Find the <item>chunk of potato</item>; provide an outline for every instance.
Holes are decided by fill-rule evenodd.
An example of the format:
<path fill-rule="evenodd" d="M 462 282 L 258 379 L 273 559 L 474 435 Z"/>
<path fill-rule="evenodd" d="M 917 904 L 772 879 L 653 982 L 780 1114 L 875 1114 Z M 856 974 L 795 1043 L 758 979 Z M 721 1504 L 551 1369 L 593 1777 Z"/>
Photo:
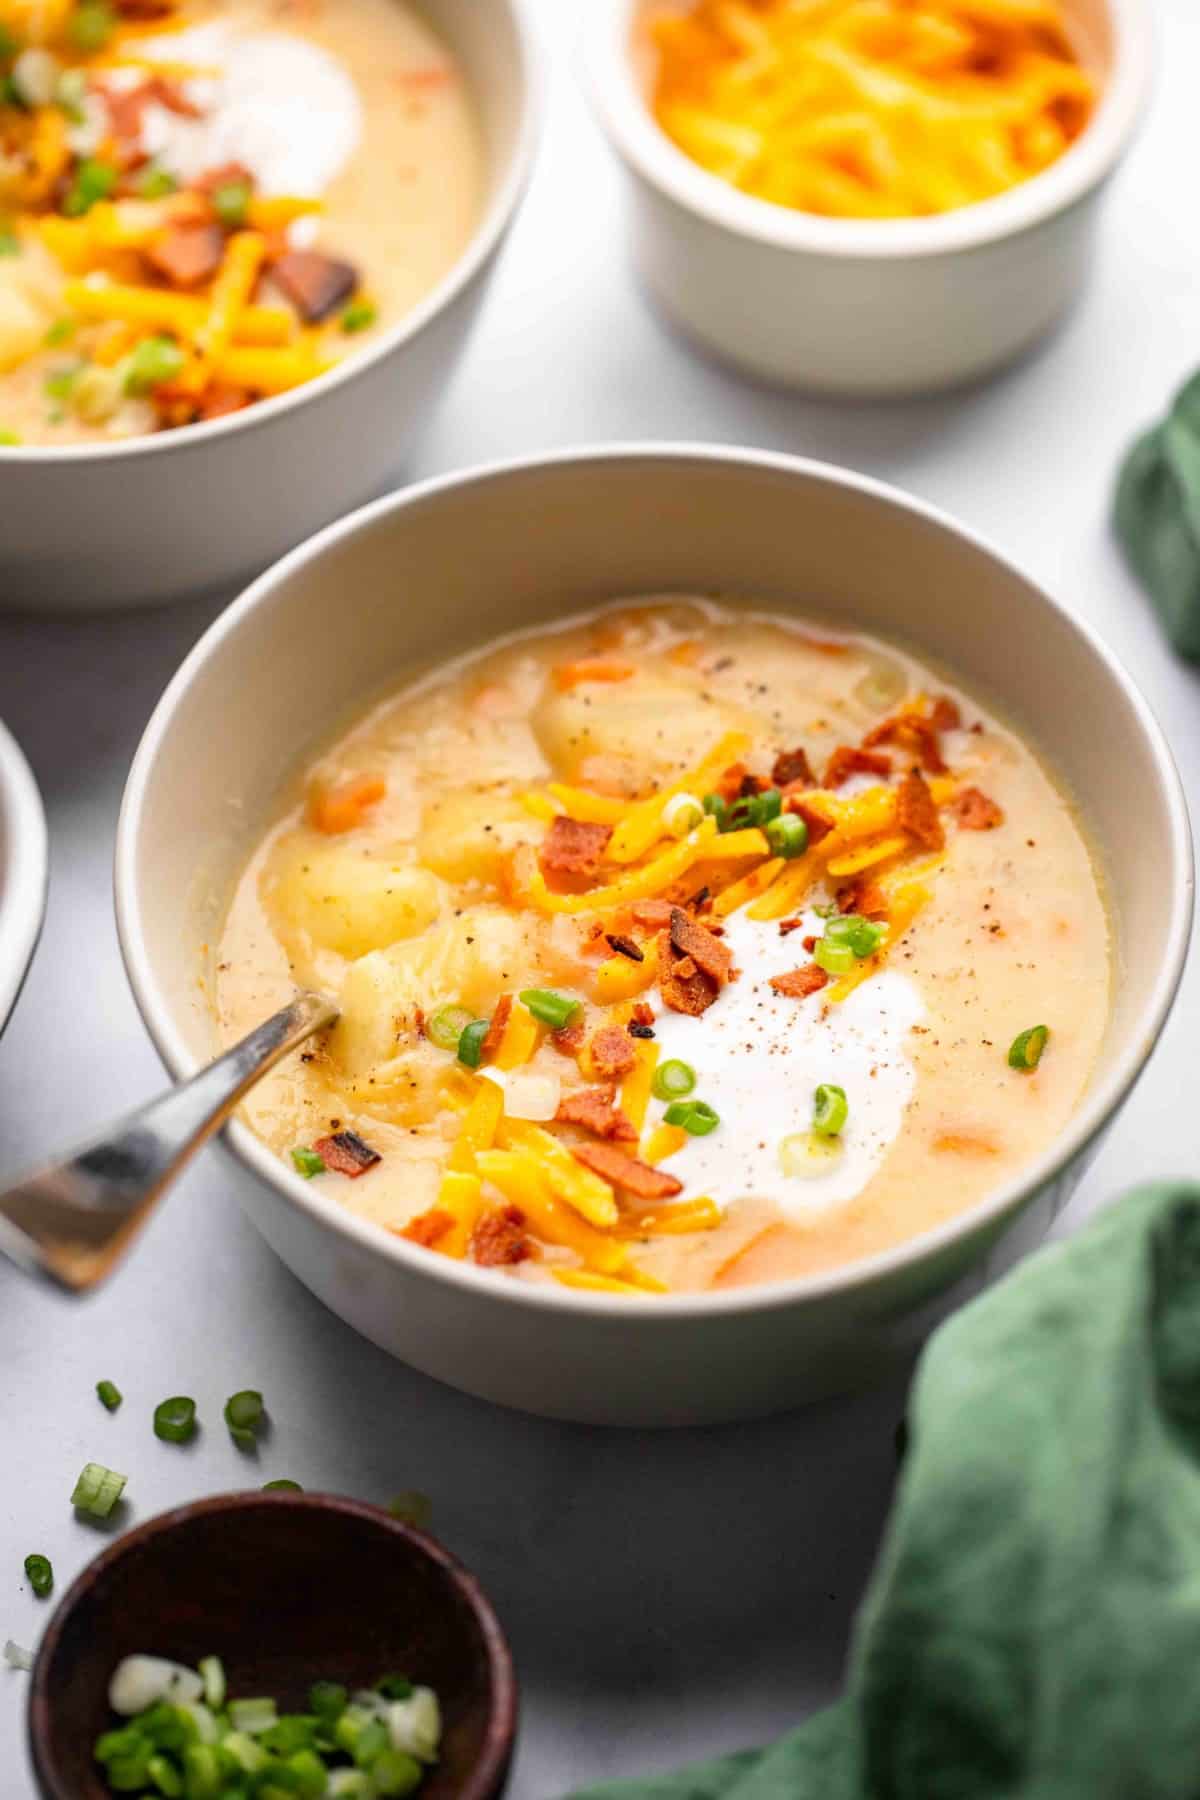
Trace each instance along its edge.
<path fill-rule="evenodd" d="M 619 683 L 585 684 L 563 691 L 548 683 L 531 720 L 542 748 L 561 776 L 573 780 L 586 758 L 604 757 L 628 772 L 632 787 L 643 790 L 675 776 L 700 761 L 726 731 L 739 728 L 754 730 L 753 716 L 734 706 L 703 698 L 697 689 L 652 675 L 639 675 Z"/>
<path fill-rule="evenodd" d="M 438 874 L 455 883 L 474 881 L 493 886 L 497 884 L 511 851 L 519 845 L 537 841 L 546 828 L 532 817 L 514 794 L 458 788 L 426 805 L 418 848 L 423 861 Z"/>
<path fill-rule="evenodd" d="M 319 842 L 307 834 L 299 834 L 279 849 L 268 868 L 263 897 L 285 942 L 300 935 L 324 949 L 352 959 L 410 938 L 426 929 L 440 914 L 443 886 L 431 870 L 367 853 L 359 846 Z"/>

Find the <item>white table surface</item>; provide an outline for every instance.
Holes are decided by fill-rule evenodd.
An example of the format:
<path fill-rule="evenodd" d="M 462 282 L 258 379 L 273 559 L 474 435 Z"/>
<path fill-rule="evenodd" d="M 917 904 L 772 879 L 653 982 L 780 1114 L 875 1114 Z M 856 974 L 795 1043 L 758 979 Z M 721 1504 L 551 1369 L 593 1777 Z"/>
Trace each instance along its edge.
<path fill-rule="evenodd" d="M 246 1385 L 264 1390 L 274 1427 L 257 1472 L 379 1501 L 408 1486 L 433 1496 L 436 1530 L 483 1578 L 510 1632 L 525 1691 L 513 1800 L 551 1800 L 584 1781 L 661 1766 L 775 1735 L 837 1692 L 849 1626 L 888 1508 L 903 1387 L 759 1424 L 661 1435 L 567 1427 L 500 1412 L 409 1371 L 355 1336 L 282 1269 L 237 1205 L 250 1177 L 210 1150 L 171 1197 L 128 1266 L 98 1298 L 70 1305 L 0 1267 L 0 1634 L 34 1646 L 47 1613 L 24 1586 L 20 1561 L 34 1548 L 52 1556 L 61 1593 L 101 1541 L 73 1517 L 67 1498 L 82 1462 L 96 1458 L 130 1472 L 131 1517 L 246 1482 L 219 1416 L 226 1395 Z M 1103 632 L 1138 678 L 1167 729 L 1193 799 L 1200 795 L 1197 674 L 1172 658 L 1112 546 L 1105 519 L 1120 449 L 1200 356 L 1194 161 L 1200 13 L 1193 0 L 1161 0 L 1161 75 L 1149 127 L 1111 196 L 1100 266 L 1083 306 L 1041 354 L 986 387 L 927 403 L 839 406 L 758 390 L 692 356 L 646 311 L 625 258 L 617 174 L 588 116 L 570 66 L 578 0 L 536 0 L 553 73 L 550 127 L 538 174 L 470 350 L 411 470 L 418 477 L 501 455 L 603 439 L 721 440 L 825 457 L 908 487 L 988 534 Z M 51 816 L 52 878 L 47 927 L 32 975 L 0 1049 L 0 1176 L 149 1094 L 162 1079 L 123 976 L 110 910 L 110 856 L 121 787 L 142 727 L 165 681 L 217 608 L 212 604 L 86 623 L 0 618 L 0 711 L 26 747 Z M 1198 973 L 1194 967 L 1160 1049 L 1061 1229 L 1145 1176 L 1197 1172 Z M 23 1676 L 0 1670 L 0 1797 L 28 1800 Z M 190 1448 L 162 1446 L 151 1434 L 152 1405 L 174 1391 L 197 1395 L 205 1429 Z M 93 1397 L 98 1377 L 114 1378 L 128 1399 L 111 1419 Z"/>

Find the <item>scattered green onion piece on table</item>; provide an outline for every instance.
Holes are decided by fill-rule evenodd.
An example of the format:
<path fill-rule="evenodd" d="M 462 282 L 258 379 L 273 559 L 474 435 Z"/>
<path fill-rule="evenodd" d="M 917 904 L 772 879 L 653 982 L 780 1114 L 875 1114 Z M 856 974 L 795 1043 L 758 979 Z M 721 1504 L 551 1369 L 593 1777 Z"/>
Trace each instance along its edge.
<path fill-rule="evenodd" d="M 249 183 L 239 180 L 218 184 L 212 191 L 210 198 L 213 209 L 221 225 L 230 230 L 238 229 L 246 223 L 248 210 L 252 195 Z"/>
<path fill-rule="evenodd" d="M 848 1103 L 844 1088 L 835 1084 L 822 1084 L 816 1088 L 814 1095 L 813 1131 L 821 1137 L 836 1137 L 840 1135 L 846 1123 L 848 1115 Z"/>
<path fill-rule="evenodd" d="M 1045 1025 L 1039 1025 L 1022 1032 L 1015 1038 L 1009 1050 L 1007 1059 L 1010 1067 L 1027 1073 L 1037 1068 L 1048 1040 L 1049 1030 Z"/>
<path fill-rule="evenodd" d="M 88 1462 L 81 1472 L 71 1496 L 71 1504 L 90 1516 L 101 1519 L 108 1518 L 127 1484 L 127 1476 L 98 1463 Z"/>
<path fill-rule="evenodd" d="M 162 1441 L 181 1444 L 190 1440 L 196 1429 L 196 1402 L 188 1396 L 173 1396 L 160 1403 L 155 1409 L 153 1417 L 154 1434 Z"/>
<path fill-rule="evenodd" d="M 319 1153 L 307 1146 L 297 1146 L 292 1149 L 291 1156 L 295 1169 L 306 1179 L 311 1179 L 326 1171 L 326 1165 Z"/>
<path fill-rule="evenodd" d="M 691 1136 L 706 1136 L 716 1129 L 720 1121 L 719 1116 L 712 1106 L 701 1100 L 674 1101 L 663 1114 L 664 1123 L 681 1127 Z"/>
<path fill-rule="evenodd" d="M 534 1017 L 554 1030 L 563 1029 L 580 1009 L 582 1001 L 551 989 L 531 988 L 521 992 L 518 997 Z"/>
<path fill-rule="evenodd" d="M 425 1026 L 425 1036 L 440 1049 L 456 1052 L 463 1029 L 472 1022 L 473 1015 L 465 1007 L 450 1004 L 442 1006 L 429 1017 Z"/>
<path fill-rule="evenodd" d="M 24 1564 L 25 1573 L 36 1596 L 43 1599 L 49 1595 L 53 1587 L 53 1571 L 50 1559 L 39 1553 L 33 1553 L 25 1557 Z"/>
<path fill-rule="evenodd" d="M 355 334 L 367 329 L 377 321 L 378 309 L 373 303 L 363 300 L 357 300 L 350 303 L 341 314 L 340 323 L 342 331 L 347 334 Z"/>
<path fill-rule="evenodd" d="M 115 27 L 115 15 L 106 0 L 84 0 L 84 4 L 77 7 L 70 20 L 68 34 L 74 47 L 85 54 L 91 54 L 99 51 L 106 45 Z"/>
<path fill-rule="evenodd" d="M 144 396 L 158 386 L 175 379 L 181 371 L 185 360 L 183 351 L 171 337 L 156 335 L 142 340 L 131 353 L 125 368 L 124 385 L 126 393 L 135 396 Z"/>
<path fill-rule="evenodd" d="M 652 1091 L 655 1097 L 664 1101 L 678 1100 L 692 1093 L 696 1084 L 696 1073 L 688 1063 L 679 1059 L 669 1059 L 656 1067 L 652 1083 Z"/>
<path fill-rule="evenodd" d="M 469 1068 L 478 1068 L 482 1058 L 482 1045 L 490 1026 L 489 1020 L 475 1020 L 466 1026 L 460 1034 L 457 1049 L 457 1059 Z"/>
<path fill-rule="evenodd" d="M 304 1492 L 302 1485 L 288 1478 L 279 1478 L 264 1483 L 261 1492 Z"/>
<path fill-rule="evenodd" d="M 115 1412 L 122 1403 L 123 1397 L 120 1391 L 111 1380 L 102 1380 L 96 1384 L 96 1393 L 101 1403 L 108 1412 Z"/>
<path fill-rule="evenodd" d="M 764 828 L 769 847 L 774 855 L 789 859 L 797 858 L 807 850 L 809 834 L 806 822 L 795 813 L 786 813 L 770 820 Z"/>
<path fill-rule="evenodd" d="M 853 949 L 849 943 L 823 936 L 816 944 L 813 952 L 815 961 L 826 973 L 837 976 L 849 973 L 853 968 L 857 959 Z"/>
<path fill-rule="evenodd" d="M 226 1403 L 223 1415 L 234 1442 L 241 1448 L 251 1448 L 256 1444 L 258 1430 L 265 1416 L 262 1394 L 254 1390 L 242 1390 L 230 1397 Z"/>

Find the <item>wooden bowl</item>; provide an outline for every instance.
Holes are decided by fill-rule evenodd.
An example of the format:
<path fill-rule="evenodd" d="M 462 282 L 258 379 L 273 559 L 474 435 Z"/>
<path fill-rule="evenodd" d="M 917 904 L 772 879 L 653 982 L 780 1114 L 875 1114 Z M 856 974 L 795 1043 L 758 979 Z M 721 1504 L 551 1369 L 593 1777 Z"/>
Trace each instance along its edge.
<path fill-rule="evenodd" d="M 516 1727 L 517 1695 L 511 1656 L 497 1619 L 474 1578 L 438 1543 L 372 1507 L 342 1498 L 290 1493 L 221 1495 L 162 1514 L 118 1539 L 85 1569 L 59 1604 L 43 1639 L 31 1679 L 28 1720 L 33 1765 L 42 1800 L 107 1800 L 108 1790 L 91 1756 L 96 1737 L 114 1722 L 106 1699 L 110 1673 L 123 1656 L 137 1651 L 159 1654 L 193 1666 L 207 1653 L 222 1657 L 234 1695 L 271 1695 L 286 1709 L 304 1710 L 310 1683 L 324 1677 L 355 1688 L 396 1670 L 437 1690 L 445 1719 L 441 1758 L 422 1786 L 420 1800 L 493 1800 L 506 1786 Z"/>

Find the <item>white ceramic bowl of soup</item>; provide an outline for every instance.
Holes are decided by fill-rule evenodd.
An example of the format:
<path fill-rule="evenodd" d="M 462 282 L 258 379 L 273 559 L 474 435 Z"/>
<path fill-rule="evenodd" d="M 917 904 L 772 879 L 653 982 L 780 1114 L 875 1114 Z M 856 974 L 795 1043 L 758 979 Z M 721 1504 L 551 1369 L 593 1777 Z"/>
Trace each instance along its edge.
<path fill-rule="evenodd" d="M 696 1423 L 764 1413 L 842 1388 L 882 1367 L 1040 1239 L 1068 1197 L 1154 1046 L 1182 973 L 1192 905 L 1192 847 L 1179 779 L 1159 728 L 1124 670 L 1085 627 L 966 529 L 891 489 L 831 467 L 748 451 L 638 447 L 568 454 L 453 476 L 378 502 L 323 532 L 263 576 L 209 630 L 166 690 L 133 763 L 118 831 L 115 896 L 126 967 L 149 1030 L 172 1075 L 184 1077 L 213 1055 L 216 1041 L 203 947 L 216 942 L 234 883 L 274 814 L 282 771 L 314 753 L 387 687 L 470 646 L 621 596 L 673 593 L 753 594 L 762 605 L 908 644 L 993 702 L 1075 795 L 1109 888 L 1119 976 L 1103 1050 L 1079 1108 L 1052 1147 L 962 1215 L 883 1253 L 818 1276 L 710 1294 L 619 1297 L 524 1285 L 426 1251 L 324 1199 L 239 1122 L 228 1133 L 233 1152 L 262 1179 L 248 1198 L 253 1220 L 290 1268 L 338 1314 L 379 1345 L 435 1377 L 491 1400 L 551 1416 L 610 1424 Z"/>
<path fill-rule="evenodd" d="M 116 441 L 54 447 L 0 447 L 6 528 L 0 551 L 0 587 L 7 605 L 36 610 L 95 611 L 160 602 L 220 587 L 261 568 L 320 525 L 385 488 L 401 474 L 405 456 L 441 395 L 482 301 L 496 257 L 515 216 L 533 162 L 540 106 L 536 53 L 521 0 L 421 0 L 417 10 L 449 50 L 465 79 L 484 143 L 485 193 L 476 227 L 453 267 L 393 327 L 314 381 L 211 422 Z"/>
<path fill-rule="evenodd" d="M 48 873 L 47 827 L 40 794 L 26 759 L 9 731 L 0 723 L 0 1028 L 2 1032 L 19 995 L 42 928 L 45 909 Z"/>
<path fill-rule="evenodd" d="M 634 53 L 635 27 L 646 0 L 594 0 L 587 26 L 587 70 L 599 118 L 628 175 L 634 258 L 645 289 L 667 318 L 699 346 L 768 382 L 836 394 L 872 396 L 915 394 L 967 382 L 1016 358 L 1050 330 L 1079 294 L 1089 271 L 1103 189 L 1129 146 L 1147 98 L 1151 58 L 1151 15 L 1148 0 L 1064 0 L 1063 10 L 1081 59 L 1101 85 L 1097 109 L 1077 140 L 1045 171 L 993 199 L 924 218 L 867 220 L 808 215 L 746 195 L 689 159 L 657 125 Z"/>

